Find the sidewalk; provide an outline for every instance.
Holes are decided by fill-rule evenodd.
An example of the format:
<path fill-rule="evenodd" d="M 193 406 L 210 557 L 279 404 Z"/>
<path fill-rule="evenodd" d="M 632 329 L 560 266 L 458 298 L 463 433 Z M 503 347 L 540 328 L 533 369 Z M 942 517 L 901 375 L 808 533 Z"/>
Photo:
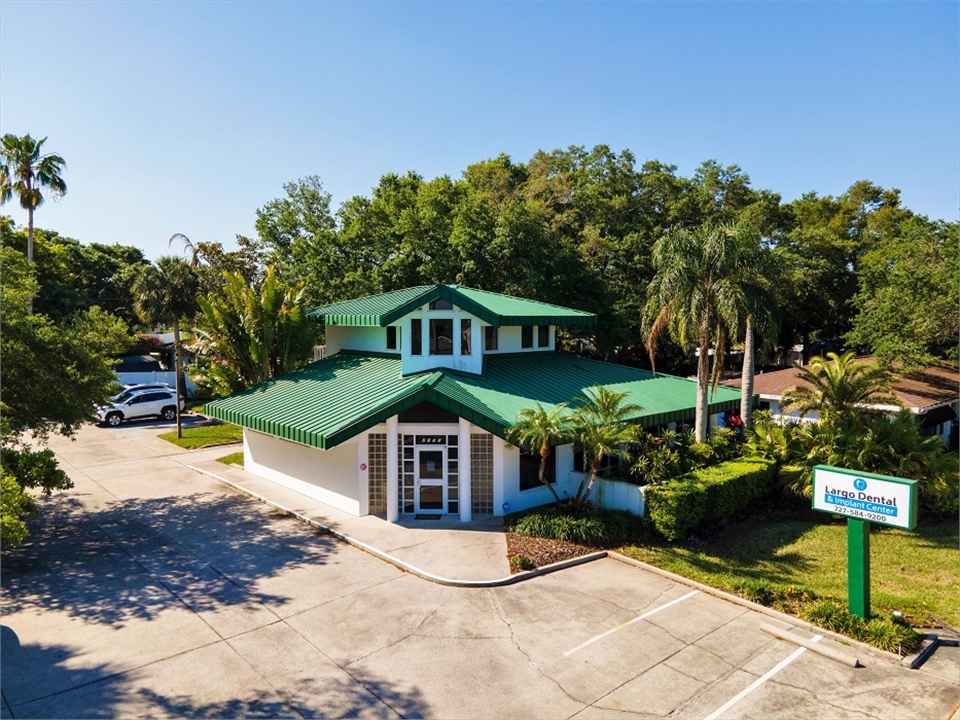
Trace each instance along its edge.
<path fill-rule="evenodd" d="M 232 445 L 193 451 L 172 456 L 176 462 L 231 484 L 244 493 L 265 501 L 284 511 L 307 519 L 348 537 L 373 550 L 393 557 L 426 575 L 441 579 L 471 582 L 488 582 L 507 578 L 511 575 L 502 518 L 492 516 L 475 519 L 466 529 L 456 516 L 449 515 L 437 520 L 415 520 L 411 517 L 403 517 L 399 523 L 388 523 L 383 516 L 372 515 L 355 517 L 321 502 L 246 472 L 242 468 L 217 462 L 216 458 L 235 452 L 238 447 Z"/>

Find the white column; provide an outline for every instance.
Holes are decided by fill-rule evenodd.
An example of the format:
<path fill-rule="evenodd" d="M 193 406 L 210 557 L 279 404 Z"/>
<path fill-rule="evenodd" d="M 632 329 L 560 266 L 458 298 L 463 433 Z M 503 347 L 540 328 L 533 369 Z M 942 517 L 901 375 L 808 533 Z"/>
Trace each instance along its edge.
<path fill-rule="evenodd" d="M 459 460 L 459 513 L 461 522 L 471 522 L 472 518 L 471 462 L 470 429 L 470 423 L 460 417 L 459 422 L 459 437 L 458 442 L 459 452 L 458 456 Z"/>
<path fill-rule="evenodd" d="M 386 514 L 388 522 L 399 522 L 399 494 L 398 465 L 399 461 L 398 452 L 398 417 L 394 415 L 386 420 L 386 458 L 387 466 L 386 470 L 387 484 L 387 503 Z"/>

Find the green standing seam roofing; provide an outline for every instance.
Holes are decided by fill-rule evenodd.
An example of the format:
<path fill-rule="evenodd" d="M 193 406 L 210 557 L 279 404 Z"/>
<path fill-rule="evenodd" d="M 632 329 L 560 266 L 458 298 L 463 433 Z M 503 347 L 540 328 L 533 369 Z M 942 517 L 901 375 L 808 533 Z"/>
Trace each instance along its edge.
<path fill-rule="evenodd" d="M 696 381 L 569 355 L 547 352 L 488 355 L 482 376 L 447 370 L 435 370 L 402 377 L 400 356 L 345 351 L 229 397 L 206 403 L 206 413 L 218 419 L 320 449 L 332 448 L 406 410 L 427 400 L 502 438 L 521 410 L 538 402 L 546 408 L 584 396 L 587 389 L 599 384 L 627 395 L 626 401 L 642 406 L 632 419 L 647 427 L 691 419 L 695 416 Z M 709 413 L 739 410 L 740 392 L 723 386 L 709 397 Z"/>
<path fill-rule="evenodd" d="M 496 327 L 522 325 L 594 325 L 598 322 L 595 314 L 551 304 L 453 285 L 432 285 L 414 287 L 313 308 L 308 314 L 330 325 L 367 326 L 385 327 L 433 300 L 444 299 Z"/>

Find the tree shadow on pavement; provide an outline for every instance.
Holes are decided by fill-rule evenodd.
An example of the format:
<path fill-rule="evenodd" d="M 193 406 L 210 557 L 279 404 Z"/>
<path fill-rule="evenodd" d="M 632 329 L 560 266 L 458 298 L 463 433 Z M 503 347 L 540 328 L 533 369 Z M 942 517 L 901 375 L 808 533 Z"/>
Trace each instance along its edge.
<path fill-rule="evenodd" d="M 246 697 L 210 701 L 202 697 L 161 692 L 149 685 L 163 682 L 162 674 L 152 674 L 149 665 L 126 672 L 117 672 L 104 663 L 87 668 L 75 666 L 80 656 L 65 645 L 21 644 L 15 632 L 5 625 L 0 628 L 0 652 L 3 656 L 0 677 L 5 704 L 3 716 L 49 718 L 113 717 L 135 715 L 213 718 L 234 717 L 382 717 L 396 713 L 401 717 L 426 717 L 430 709 L 419 689 L 356 671 L 333 678 L 298 680 L 276 691 L 264 682 L 265 689 L 249 689 Z"/>
<path fill-rule="evenodd" d="M 263 693 L 252 699 L 235 698 L 226 701 L 206 703 L 184 695 L 166 697 L 151 690 L 140 690 L 138 694 L 148 704 L 171 716 L 208 718 L 241 717 L 290 717 L 359 718 L 393 716 L 408 718 L 426 717 L 430 714 L 428 705 L 420 689 L 351 670 L 351 675 L 343 674 L 340 678 L 302 679 L 287 687 L 277 689 L 281 697 L 267 696 Z"/>
<path fill-rule="evenodd" d="M 76 498 L 66 495 L 43 499 L 41 515 L 31 520 L 28 541 L 15 551 L 4 551 L 0 577 L 3 598 L 11 610 L 28 606 L 64 612 L 83 619 L 117 625 L 132 619 L 150 619 L 180 601 L 196 612 L 241 603 L 286 604 L 290 598 L 257 591 L 257 582 L 293 568 L 323 566 L 337 542 L 246 498 L 228 495 L 199 494 L 184 496 L 117 501 L 100 509 L 88 510 Z"/>
<path fill-rule="evenodd" d="M 123 694 L 120 688 L 120 677 L 107 666 L 103 664 L 85 668 L 74 668 L 68 667 L 73 654 L 68 647 L 61 645 L 21 644 L 18 636 L 9 626 L 0 626 L 0 653 L 4 661 L 0 665 L 0 686 L 3 690 L 4 702 L 8 704 L 13 717 L 48 717 L 52 714 L 36 710 L 36 706 L 22 708 L 25 704 L 37 701 L 68 689 L 99 683 L 104 701 L 108 707 L 107 712 L 96 713 L 102 716 L 109 716 L 109 707 L 113 707 Z"/>

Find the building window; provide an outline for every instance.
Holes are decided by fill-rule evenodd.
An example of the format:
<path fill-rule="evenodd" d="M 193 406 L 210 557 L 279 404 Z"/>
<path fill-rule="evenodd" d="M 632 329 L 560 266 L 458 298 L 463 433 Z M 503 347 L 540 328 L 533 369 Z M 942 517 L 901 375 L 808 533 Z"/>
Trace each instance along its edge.
<path fill-rule="evenodd" d="M 411 355 L 422 355 L 422 323 L 421 319 L 411 319 L 411 339 L 410 337 L 411 346 L 410 350 Z"/>
<path fill-rule="evenodd" d="M 429 303 L 429 310 L 453 310 L 453 304 L 448 300 L 440 298 Z"/>
<path fill-rule="evenodd" d="M 549 326 L 538 326 L 538 347 L 542 348 L 549 347 L 549 338 L 550 334 L 549 330 Z"/>
<path fill-rule="evenodd" d="M 589 472 L 590 468 L 585 466 L 585 456 L 582 448 L 578 446 L 574 446 L 573 469 L 576 472 Z M 621 463 L 621 458 L 615 456 L 606 455 L 601 459 L 600 471 L 612 467 L 618 467 Z"/>
<path fill-rule="evenodd" d="M 388 326 L 386 329 L 386 345 L 387 349 L 392 350 L 397 350 L 397 327 L 393 326 Z"/>
<path fill-rule="evenodd" d="M 472 323 L 470 319 L 460 319 L 460 353 L 464 356 L 468 356 L 472 354 Z"/>
<path fill-rule="evenodd" d="M 543 486 L 539 478 L 539 472 L 541 460 L 539 452 L 533 453 L 521 451 L 520 458 L 519 486 L 521 491 L 532 489 Z M 556 482 L 556 468 L 555 453 L 551 452 L 547 459 L 544 475 L 546 480 L 551 484 Z"/>
<path fill-rule="evenodd" d="M 489 434 L 471 434 L 470 452 L 471 456 L 471 500 L 473 515 L 493 514 L 494 481 L 493 436 Z"/>
<path fill-rule="evenodd" d="M 497 350 L 498 348 L 498 328 L 493 326 L 488 326 L 484 328 L 484 349 L 488 351 Z"/>
<path fill-rule="evenodd" d="M 533 347 L 533 326 L 523 326 L 521 330 L 521 347 L 525 349 Z"/>
<path fill-rule="evenodd" d="M 453 319 L 430 319 L 430 355 L 453 355 Z"/>

